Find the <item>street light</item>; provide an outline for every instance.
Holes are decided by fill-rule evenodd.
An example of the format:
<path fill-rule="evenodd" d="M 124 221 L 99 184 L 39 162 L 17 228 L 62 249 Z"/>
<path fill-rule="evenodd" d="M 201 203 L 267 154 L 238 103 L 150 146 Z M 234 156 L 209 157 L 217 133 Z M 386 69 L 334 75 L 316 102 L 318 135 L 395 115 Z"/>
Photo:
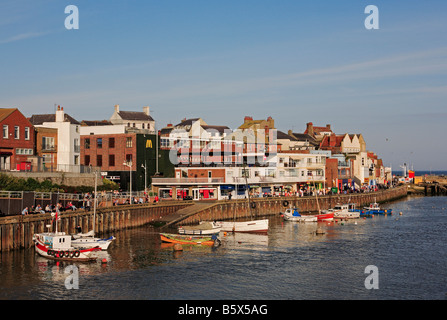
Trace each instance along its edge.
<path fill-rule="evenodd" d="M 132 162 L 126 163 L 128 162 L 125 162 L 122 164 L 128 167 L 129 167 L 130 179 L 130 185 L 129 189 L 130 193 L 129 192 L 130 198 L 130 204 L 132 204 L 132 171 L 131 173 L 132 166 Z"/>
<path fill-rule="evenodd" d="M 144 168 L 145 174 L 145 186 L 144 190 L 146 193 L 147 183 L 147 166 L 146 161 L 144 165 L 142 163 L 141 167 Z"/>

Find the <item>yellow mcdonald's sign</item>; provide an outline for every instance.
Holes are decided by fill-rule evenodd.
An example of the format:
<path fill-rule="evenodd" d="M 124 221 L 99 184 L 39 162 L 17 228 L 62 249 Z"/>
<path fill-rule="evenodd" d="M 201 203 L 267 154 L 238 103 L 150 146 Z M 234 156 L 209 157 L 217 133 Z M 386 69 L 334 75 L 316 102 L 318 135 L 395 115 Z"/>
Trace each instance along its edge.
<path fill-rule="evenodd" d="M 152 148 L 153 147 L 152 144 L 152 140 L 148 139 L 146 142 L 146 148 Z"/>

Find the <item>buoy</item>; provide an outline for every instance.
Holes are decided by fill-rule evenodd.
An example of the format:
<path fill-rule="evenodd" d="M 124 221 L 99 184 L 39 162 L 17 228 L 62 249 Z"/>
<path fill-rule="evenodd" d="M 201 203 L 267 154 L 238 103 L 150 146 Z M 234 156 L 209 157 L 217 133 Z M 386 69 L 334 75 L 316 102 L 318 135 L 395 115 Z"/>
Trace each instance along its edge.
<path fill-rule="evenodd" d="M 399 212 L 399 215 L 402 215 L 402 212 Z"/>
<path fill-rule="evenodd" d="M 102 259 L 102 263 L 107 263 L 107 259 L 103 258 L 105 259 Z"/>
<path fill-rule="evenodd" d="M 173 250 L 176 251 L 183 251 L 183 249 L 182 245 L 177 243 L 178 244 L 174 244 Z"/>
<path fill-rule="evenodd" d="M 224 232 L 224 236 L 227 236 L 227 232 Z"/>
<path fill-rule="evenodd" d="M 324 234 L 324 231 L 319 227 L 318 227 L 315 233 L 318 234 Z"/>

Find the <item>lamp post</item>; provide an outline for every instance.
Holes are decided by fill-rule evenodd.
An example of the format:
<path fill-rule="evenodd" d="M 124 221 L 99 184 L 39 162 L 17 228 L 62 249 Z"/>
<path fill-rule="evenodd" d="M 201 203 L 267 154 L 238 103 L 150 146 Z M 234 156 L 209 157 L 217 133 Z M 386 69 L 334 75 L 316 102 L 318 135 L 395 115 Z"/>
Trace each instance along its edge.
<path fill-rule="evenodd" d="M 146 160 L 144 166 L 142 163 L 141 167 L 144 168 L 145 174 L 145 183 L 144 190 L 146 194 L 147 189 L 146 191 L 147 187 L 147 165 Z"/>
<path fill-rule="evenodd" d="M 125 162 L 122 164 L 128 167 L 129 167 L 130 181 L 129 192 L 130 190 L 129 196 L 130 194 L 130 204 L 132 204 L 132 170 L 131 172 L 132 166 L 132 162 L 126 163 L 128 162 Z"/>

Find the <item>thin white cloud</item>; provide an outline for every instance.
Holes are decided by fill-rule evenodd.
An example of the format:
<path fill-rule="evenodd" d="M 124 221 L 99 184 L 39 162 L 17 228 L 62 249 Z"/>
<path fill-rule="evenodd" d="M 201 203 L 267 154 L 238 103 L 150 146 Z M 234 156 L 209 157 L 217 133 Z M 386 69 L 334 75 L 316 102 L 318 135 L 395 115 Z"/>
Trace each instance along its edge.
<path fill-rule="evenodd" d="M 0 44 L 5 44 L 14 42 L 42 36 L 46 35 L 50 32 L 30 32 L 26 33 L 22 33 L 3 40 L 0 40 Z"/>

